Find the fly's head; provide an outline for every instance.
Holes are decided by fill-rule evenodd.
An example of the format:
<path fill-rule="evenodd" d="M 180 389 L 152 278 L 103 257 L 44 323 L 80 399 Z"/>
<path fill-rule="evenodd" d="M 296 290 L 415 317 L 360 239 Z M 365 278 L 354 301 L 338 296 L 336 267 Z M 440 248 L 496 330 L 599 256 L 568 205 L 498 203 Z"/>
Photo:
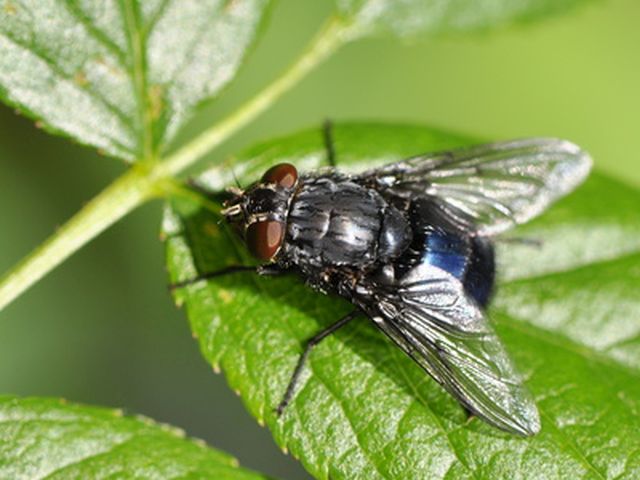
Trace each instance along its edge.
<path fill-rule="evenodd" d="M 287 163 L 283 163 L 274 166 L 265 172 L 260 181 L 252 185 L 246 191 L 236 187 L 232 187 L 227 190 L 233 197 L 224 204 L 223 214 L 229 223 L 233 225 L 243 238 L 250 252 L 258 259 L 264 261 L 272 261 L 280 250 L 284 241 L 286 226 L 286 218 L 289 205 L 298 184 L 298 176 L 296 168 L 292 165 Z"/>

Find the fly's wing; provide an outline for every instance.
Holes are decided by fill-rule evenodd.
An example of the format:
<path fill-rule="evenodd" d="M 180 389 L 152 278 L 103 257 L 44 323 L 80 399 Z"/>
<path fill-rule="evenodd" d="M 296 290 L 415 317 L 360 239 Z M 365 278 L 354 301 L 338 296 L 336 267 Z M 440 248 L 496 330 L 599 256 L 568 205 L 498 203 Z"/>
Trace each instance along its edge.
<path fill-rule="evenodd" d="M 408 199 L 417 196 L 431 198 L 441 208 L 443 215 L 447 216 L 461 228 L 488 235 L 500 233 L 517 224 L 524 223 L 540 213 L 556 200 L 570 192 L 586 178 L 591 166 L 591 157 L 577 146 L 565 140 L 539 138 L 531 138 L 483 145 L 415 157 L 377 169 L 367 171 L 356 177 L 355 181 L 371 185 L 383 194 Z"/>
<path fill-rule="evenodd" d="M 354 301 L 368 314 L 380 329 L 384 332 L 451 394 L 471 412 L 491 424 L 506 431 L 525 436 L 536 434 L 540 428 L 538 411 L 529 393 L 523 386 L 503 346 L 481 310 L 465 292 L 461 283 L 450 274 L 434 266 L 424 263 L 414 268 L 393 288 L 372 283 L 366 279 L 356 288 Z"/>

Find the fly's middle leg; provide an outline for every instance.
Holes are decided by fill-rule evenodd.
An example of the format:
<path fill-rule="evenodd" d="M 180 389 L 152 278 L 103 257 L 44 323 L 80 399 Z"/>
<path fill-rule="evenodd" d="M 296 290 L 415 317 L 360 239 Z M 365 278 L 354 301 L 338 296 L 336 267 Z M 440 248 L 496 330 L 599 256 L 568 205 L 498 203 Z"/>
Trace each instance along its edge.
<path fill-rule="evenodd" d="M 338 330 L 360 314 L 360 310 L 354 310 L 308 340 L 302 353 L 299 358 L 284 395 L 281 401 L 275 410 L 279 417 L 292 399 L 304 365 L 312 349 L 324 339 Z"/>
<path fill-rule="evenodd" d="M 328 119 L 324 121 L 322 129 L 323 133 L 323 140 L 326 152 L 327 159 L 327 163 L 332 167 L 336 167 L 335 148 L 333 136 L 333 123 Z"/>

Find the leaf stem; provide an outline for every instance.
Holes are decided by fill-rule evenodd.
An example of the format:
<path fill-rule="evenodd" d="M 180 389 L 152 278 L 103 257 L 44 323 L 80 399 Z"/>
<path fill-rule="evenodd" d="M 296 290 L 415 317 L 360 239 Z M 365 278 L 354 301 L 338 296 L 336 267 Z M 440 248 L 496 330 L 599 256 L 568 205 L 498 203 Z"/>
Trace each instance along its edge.
<path fill-rule="evenodd" d="M 228 117 L 206 130 L 182 148 L 159 163 L 140 162 L 114 182 L 86 205 L 62 227 L 0 279 L 0 311 L 36 282 L 100 233 L 150 198 L 175 194 L 175 186 L 170 185 L 173 177 L 191 165 L 261 114 L 283 94 L 299 82 L 302 78 L 343 44 L 352 39 L 351 25 L 339 17 L 331 17 L 298 60 L 278 78 Z"/>
<path fill-rule="evenodd" d="M 153 196 L 155 189 L 153 183 L 148 181 L 147 172 L 133 166 L 129 171 L 114 182 L 88 203 L 74 216 L 43 243 L 20 262 L 0 280 L 0 310 L 76 251 L 108 227 L 113 224 L 146 200 Z"/>
<path fill-rule="evenodd" d="M 221 143 L 250 122 L 269 107 L 284 93 L 290 89 L 315 67 L 334 52 L 339 47 L 350 40 L 350 25 L 344 20 L 338 17 L 332 17 L 319 32 L 306 50 L 296 62 L 271 84 L 225 119 L 203 132 L 191 142 L 167 158 L 157 167 L 163 170 L 163 175 L 172 176 L 182 171 Z"/>

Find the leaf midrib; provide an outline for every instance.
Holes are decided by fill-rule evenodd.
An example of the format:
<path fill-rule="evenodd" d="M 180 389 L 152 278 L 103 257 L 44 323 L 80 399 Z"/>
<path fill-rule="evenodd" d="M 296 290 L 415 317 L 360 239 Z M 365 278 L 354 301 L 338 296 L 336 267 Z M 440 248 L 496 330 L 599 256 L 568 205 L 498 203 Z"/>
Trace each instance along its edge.
<path fill-rule="evenodd" d="M 130 50 L 132 55 L 131 62 L 131 70 L 138 109 L 139 119 L 142 127 L 140 142 L 138 148 L 142 147 L 142 151 L 138 152 L 141 156 L 141 160 L 149 162 L 155 160 L 155 155 L 153 141 L 153 121 L 151 109 L 149 103 L 146 63 L 146 35 L 140 27 L 139 13 L 136 8 L 133 2 L 125 0 L 120 0 L 120 5 L 125 23 Z"/>

